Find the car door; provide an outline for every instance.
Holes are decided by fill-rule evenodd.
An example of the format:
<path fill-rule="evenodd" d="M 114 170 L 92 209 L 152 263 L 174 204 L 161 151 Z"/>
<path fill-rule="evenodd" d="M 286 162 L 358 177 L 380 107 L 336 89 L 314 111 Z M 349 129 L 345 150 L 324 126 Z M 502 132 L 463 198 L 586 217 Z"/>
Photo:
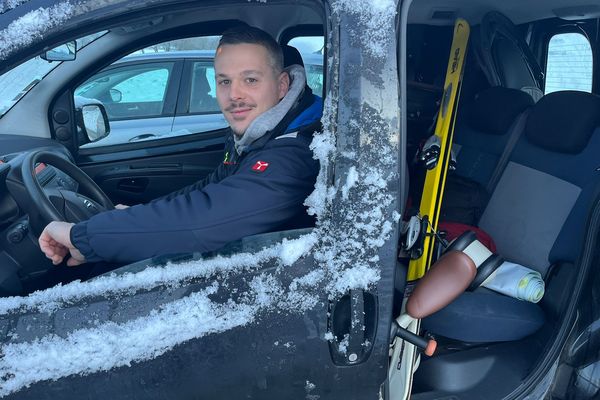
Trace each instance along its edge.
<path fill-rule="evenodd" d="M 101 140 L 83 145 L 87 148 L 117 144 L 130 143 L 168 135 L 172 129 L 177 94 L 181 77 L 183 60 L 165 59 L 154 60 L 150 58 L 133 61 L 120 62 L 96 74 L 75 89 L 75 96 L 99 100 L 105 107 L 110 125 L 110 134 Z"/>

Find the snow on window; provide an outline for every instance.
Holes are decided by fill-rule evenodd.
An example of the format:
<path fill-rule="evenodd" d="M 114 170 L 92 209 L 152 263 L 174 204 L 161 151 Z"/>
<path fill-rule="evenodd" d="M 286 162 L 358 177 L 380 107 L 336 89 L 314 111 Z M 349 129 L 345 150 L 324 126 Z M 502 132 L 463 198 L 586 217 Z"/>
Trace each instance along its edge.
<path fill-rule="evenodd" d="M 30 0 L 4 0 L 0 6 L 0 14 L 12 9 Z"/>
<path fill-rule="evenodd" d="M 284 265 L 290 265 L 310 250 L 316 239 L 314 234 L 309 234 L 293 240 L 283 240 L 282 243 L 255 253 L 241 253 L 226 257 L 220 256 L 210 259 L 193 261 L 176 264 L 168 264 L 164 267 L 150 267 L 136 273 L 114 274 L 99 277 L 93 280 L 85 282 L 76 281 L 65 285 L 60 285 L 41 291 L 35 292 L 26 297 L 9 297 L 0 299 L 0 316 L 16 312 L 37 311 L 50 313 L 61 307 L 77 303 L 84 299 L 99 296 L 112 296 L 132 294 L 141 290 L 148 290 L 161 286 L 177 287 L 200 278 L 208 278 L 220 274 L 232 273 L 236 271 L 248 271 L 273 258 L 280 258 Z M 294 281 L 293 285 L 301 285 L 304 283 Z"/>
<path fill-rule="evenodd" d="M 394 32 L 393 17 L 396 13 L 396 6 L 394 0 L 371 0 L 367 1 L 345 0 L 333 0 L 332 5 L 334 12 L 344 11 L 358 16 L 360 25 L 359 29 L 351 30 L 351 34 L 356 36 L 355 40 L 360 40 L 364 38 L 369 38 L 366 49 L 374 55 L 381 57 L 385 57 L 387 48 L 392 37 L 391 32 Z"/>
<path fill-rule="evenodd" d="M 342 194 L 344 199 L 347 199 L 349 190 L 355 185 L 358 179 L 358 174 L 355 167 L 353 165 L 349 170 L 346 180 L 346 182 L 342 188 Z"/>
<path fill-rule="evenodd" d="M 315 138 L 312 145 L 315 156 L 320 161 L 321 169 L 314 191 L 305 202 L 309 207 L 309 213 L 314 213 L 319 217 L 315 233 L 319 239 L 315 252 L 315 258 L 322 266 L 328 292 L 331 298 L 342 295 L 350 289 L 367 289 L 379 280 L 380 272 L 377 263 L 379 259 L 377 252 L 389 237 L 397 220 L 398 214 L 387 215 L 387 211 L 394 200 L 387 188 L 397 177 L 393 152 L 397 151 L 389 127 L 376 112 L 365 105 L 363 112 L 365 121 L 352 121 L 359 127 L 370 127 L 370 132 L 364 132 L 360 138 L 362 147 L 366 150 L 355 156 L 355 161 L 366 168 L 349 167 L 343 186 L 339 181 L 330 186 L 327 180 L 327 171 L 334 153 L 334 139 L 332 127 L 327 118 L 323 119 L 324 131 Z M 340 207 L 333 209 L 332 204 L 338 190 L 345 200 Z M 332 225 L 330 218 L 333 212 L 344 221 L 339 225 Z"/>
<path fill-rule="evenodd" d="M 73 11 L 73 6 L 67 2 L 63 2 L 49 8 L 40 8 L 26 14 L 12 22 L 7 28 L 0 32 L 0 59 L 4 59 L 11 52 L 15 49 L 29 44 L 38 39 L 49 29 L 58 26 L 72 15 Z"/>
<path fill-rule="evenodd" d="M 250 323 L 263 302 L 267 300 L 270 287 L 258 282 L 253 289 L 261 290 L 256 295 L 260 300 L 252 304 L 236 303 L 216 304 L 207 297 L 218 289 L 216 284 L 203 291 L 194 293 L 184 298 L 167 304 L 150 315 L 120 324 L 108 322 L 92 329 L 81 329 L 73 332 L 64 338 L 52 335 L 28 343 L 11 343 L 2 347 L 3 356 L 0 362 L 0 374 L 3 378 L 0 393 L 3 396 L 41 380 L 55 379 L 72 374 L 86 374 L 102 371 L 157 357 L 177 345 L 193 338 L 201 337 L 214 332 L 219 332 Z"/>

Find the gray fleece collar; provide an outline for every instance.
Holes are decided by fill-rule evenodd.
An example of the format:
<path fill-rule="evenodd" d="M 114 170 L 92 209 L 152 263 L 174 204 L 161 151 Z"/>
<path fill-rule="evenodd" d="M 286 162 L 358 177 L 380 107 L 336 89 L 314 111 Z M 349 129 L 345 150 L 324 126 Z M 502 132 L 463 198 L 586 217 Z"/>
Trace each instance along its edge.
<path fill-rule="evenodd" d="M 304 68 L 299 65 L 293 65 L 283 70 L 289 73 L 291 84 L 287 93 L 279 103 L 270 109 L 261 114 L 252 121 L 241 138 L 234 134 L 235 149 L 238 154 L 242 154 L 253 142 L 261 138 L 267 132 L 275 128 L 296 102 L 300 96 L 306 84 L 306 78 Z"/>

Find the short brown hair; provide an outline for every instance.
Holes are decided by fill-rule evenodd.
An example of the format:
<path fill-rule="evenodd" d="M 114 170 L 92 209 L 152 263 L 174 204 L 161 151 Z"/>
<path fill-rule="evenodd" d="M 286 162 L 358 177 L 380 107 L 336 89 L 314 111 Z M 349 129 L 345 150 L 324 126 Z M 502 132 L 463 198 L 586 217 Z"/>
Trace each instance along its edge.
<path fill-rule="evenodd" d="M 271 35 L 264 31 L 258 28 L 249 26 L 239 26 L 226 30 L 221 37 L 217 49 L 224 45 L 247 44 L 256 44 L 265 47 L 271 59 L 271 64 L 275 73 L 280 73 L 283 69 L 283 53 L 281 48 Z"/>

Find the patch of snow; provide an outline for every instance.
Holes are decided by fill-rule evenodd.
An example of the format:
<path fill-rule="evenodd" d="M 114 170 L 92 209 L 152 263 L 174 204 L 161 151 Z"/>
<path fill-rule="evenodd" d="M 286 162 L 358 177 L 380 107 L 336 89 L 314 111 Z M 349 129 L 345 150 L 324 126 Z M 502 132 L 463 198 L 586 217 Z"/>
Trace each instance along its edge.
<path fill-rule="evenodd" d="M 348 199 L 348 193 L 351 188 L 355 186 L 358 180 L 358 174 L 355 167 L 351 166 L 349 169 L 346 179 L 346 182 L 342 188 L 342 195 L 344 199 Z"/>
<path fill-rule="evenodd" d="M 315 235 L 309 235 L 299 239 L 289 240 L 285 239 L 283 240 L 279 256 L 282 261 L 284 265 L 289 266 L 296 262 L 299 258 L 308 253 L 308 252 L 315 244 L 317 239 Z"/>
<path fill-rule="evenodd" d="M 3 0 L 1 5 L 0 6 L 0 14 L 5 13 L 5 12 L 17 7 L 18 6 L 29 1 L 30 0 Z"/>
<path fill-rule="evenodd" d="M 392 0 L 371 0 L 367 1 L 345 0 L 334 0 L 332 3 L 332 8 L 334 12 L 339 13 L 343 11 L 358 17 L 358 21 L 359 25 L 354 30 L 355 39 L 366 42 L 365 49 L 374 56 L 382 58 L 386 56 L 386 51 L 393 36 L 388 33 L 394 31 L 393 21 L 396 14 L 396 3 Z M 368 41 L 363 40 L 368 37 Z"/>
<path fill-rule="evenodd" d="M 338 351 L 343 354 L 347 354 L 347 349 L 349 345 L 349 334 L 345 334 L 343 340 L 339 342 L 338 347 Z"/>
<path fill-rule="evenodd" d="M 254 253 L 241 253 L 226 257 L 220 256 L 210 259 L 193 261 L 176 264 L 170 263 L 163 267 L 150 267 L 136 273 L 114 274 L 99 277 L 93 280 L 85 282 L 76 281 L 65 285 L 60 285 L 41 291 L 37 291 L 25 297 L 16 297 L 0 298 L 0 315 L 28 311 L 52 312 L 60 307 L 76 303 L 84 299 L 99 296 L 108 297 L 122 295 L 130 295 L 141 290 L 148 290 L 161 286 L 177 287 L 196 279 L 211 277 L 218 274 L 225 274 L 259 268 L 262 263 L 274 258 L 281 258 L 284 265 L 301 256 L 300 249 L 308 253 L 316 241 L 315 234 L 308 234 L 293 240 L 285 240 L 281 243 Z"/>
<path fill-rule="evenodd" d="M 306 380 L 305 389 L 306 395 L 305 399 L 308 400 L 316 400 L 320 398 L 320 396 L 311 394 L 312 391 L 316 389 L 316 385 L 308 380 Z"/>
<path fill-rule="evenodd" d="M 0 360 L 0 375 L 4 377 L 0 390 L 0 396 L 5 396 L 40 380 L 55 380 L 64 376 L 75 374 L 84 375 L 100 371 L 106 371 L 118 366 L 129 366 L 133 363 L 154 358 L 166 352 L 178 344 L 215 332 L 219 332 L 250 323 L 260 309 L 260 304 L 229 303 L 222 305 L 213 302 L 207 297 L 218 289 L 216 284 L 202 291 L 194 293 L 184 298 L 164 305 L 162 309 L 153 311 L 149 316 L 129 321 L 123 324 L 108 322 L 94 328 L 76 330 L 64 338 L 52 335 L 27 343 L 10 343 L 2 347 L 3 356 Z M 257 298 L 263 296 L 256 293 Z"/>
<path fill-rule="evenodd" d="M 9 53 L 20 47 L 33 43 L 37 39 L 41 38 L 44 33 L 50 29 L 58 26 L 72 16 L 74 9 L 73 5 L 67 2 L 63 2 L 49 8 L 40 8 L 32 11 L 15 20 L 5 29 L 0 32 L 0 60 L 5 59 Z"/>
<path fill-rule="evenodd" d="M 323 338 L 328 341 L 332 341 L 336 338 L 335 337 L 332 332 L 328 332 L 330 331 L 326 332 Z"/>

